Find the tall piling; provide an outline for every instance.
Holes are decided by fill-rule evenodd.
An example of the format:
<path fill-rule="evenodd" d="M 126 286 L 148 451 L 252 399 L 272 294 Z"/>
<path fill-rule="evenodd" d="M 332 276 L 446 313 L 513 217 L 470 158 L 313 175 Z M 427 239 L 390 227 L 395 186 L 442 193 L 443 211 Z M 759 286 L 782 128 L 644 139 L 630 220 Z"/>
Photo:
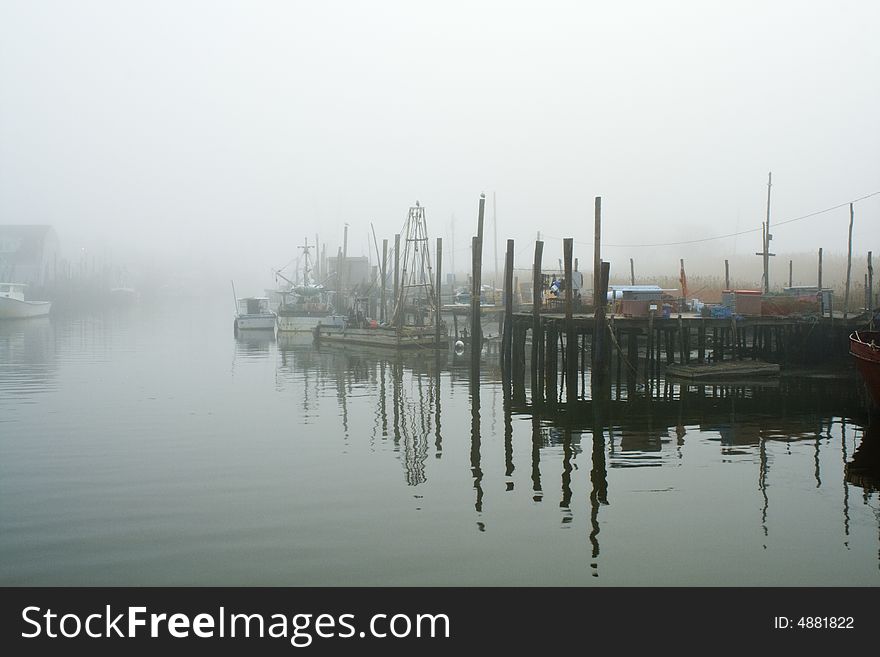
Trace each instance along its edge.
<path fill-rule="evenodd" d="M 384 324 L 387 320 L 387 268 L 388 240 L 383 238 L 383 250 L 381 270 L 381 297 L 380 318 L 380 322 Z"/>
<path fill-rule="evenodd" d="M 595 197 L 594 212 L 594 280 L 593 284 L 594 292 L 593 305 L 597 309 L 600 304 L 599 289 L 601 286 L 601 197 Z M 601 305 L 604 305 L 604 301 Z"/>
<path fill-rule="evenodd" d="M 443 347 L 445 335 L 443 335 L 441 318 L 442 300 L 441 290 L 442 282 L 442 238 L 436 238 L 436 282 L 435 305 L 435 315 L 434 319 L 435 327 L 435 344 L 438 349 Z"/>
<path fill-rule="evenodd" d="M 573 238 L 564 238 L 563 245 L 565 288 L 565 326 L 566 354 L 566 402 L 571 403 L 577 400 L 577 340 L 574 329 L 573 318 L 573 268 L 572 264 L 573 252 Z"/>
<path fill-rule="evenodd" d="M 479 201 L 477 236 L 472 239 L 472 278 L 471 301 L 471 329 L 470 333 L 471 347 L 471 364 L 474 371 L 478 370 L 482 348 L 481 309 L 481 283 L 482 261 L 483 230 L 485 206 L 485 194 L 481 194 Z"/>
<path fill-rule="evenodd" d="M 725 265 L 725 290 L 730 290 L 729 266 L 729 260 L 725 259 L 724 263 Z"/>
<path fill-rule="evenodd" d="M 543 351 L 543 333 L 540 318 L 540 311 L 542 303 L 542 265 L 543 241 L 537 240 L 535 244 L 535 249 L 533 267 L 532 296 L 532 350 L 531 355 L 532 377 L 532 389 L 533 403 L 541 403 L 543 399 L 543 389 L 540 383 L 541 360 L 540 356 Z"/>
<path fill-rule="evenodd" d="M 594 314 L 595 326 L 594 324 L 591 384 L 592 394 L 594 400 L 598 398 L 601 387 L 607 379 L 610 342 L 608 338 L 605 313 L 610 263 L 602 261 L 600 265 L 600 272 L 597 298 L 602 301 L 595 307 Z"/>
<path fill-rule="evenodd" d="M 394 274 L 393 291 L 394 305 L 395 309 L 399 300 L 400 284 L 399 278 L 400 260 L 400 234 L 395 234 L 394 257 Z"/>
<path fill-rule="evenodd" d="M 504 277 L 503 287 L 504 295 L 503 299 L 504 307 L 502 341 L 501 360 L 502 372 L 509 376 L 512 364 L 512 350 L 513 342 L 512 338 L 513 320 L 513 275 L 514 253 L 514 240 L 508 238 L 506 246 Z"/>

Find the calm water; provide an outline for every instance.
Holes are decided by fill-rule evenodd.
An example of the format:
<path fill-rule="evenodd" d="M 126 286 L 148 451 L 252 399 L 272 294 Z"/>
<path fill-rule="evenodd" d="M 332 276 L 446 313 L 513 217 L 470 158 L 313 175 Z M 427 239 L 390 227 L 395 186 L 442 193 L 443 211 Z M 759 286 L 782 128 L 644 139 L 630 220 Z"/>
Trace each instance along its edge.
<path fill-rule="evenodd" d="M 880 500 L 876 491 L 880 436 L 867 429 L 858 386 L 847 380 L 786 381 L 760 388 L 669 388 L 666 399 L 612 403 L 603 418 L 587 409 L 560 419 L 533 417 L 525 408 L 506 413 L 498 373 L 487 365 L 475 390 L 465 369 L 425 357 L 392 358 L 253 335 L 235 340 L 227 304 L 219 303 L 0 325 L 0 584 L 197 585 L 879 585 L 880 581 Z"/>

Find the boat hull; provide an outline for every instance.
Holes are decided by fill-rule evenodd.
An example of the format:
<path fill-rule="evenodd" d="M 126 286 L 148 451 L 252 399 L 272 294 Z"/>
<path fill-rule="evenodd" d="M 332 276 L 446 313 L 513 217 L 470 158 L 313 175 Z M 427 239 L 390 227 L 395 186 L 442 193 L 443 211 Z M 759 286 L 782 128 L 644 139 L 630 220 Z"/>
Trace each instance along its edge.
<path fill-rule="evenodd" d="M 329 314 L 321 314 L 311 315 L 307 314 L 297 315 L 293 315 L 279 314 L 277 318 L 277 327 L 279 332 L 304 333 L 311 333 L 320 324 L 325 324 L 332 323 Z"/>
<path fill-rule="evenodd" d="M 349 328 L 334 326 L 320 325 L 314 330 L 315 342 L 320 343 L 333 343 L 352 344 L 373 347 L 383 347 L 395 349 L 404 349 L 433 348 L 437 347 L 436 334 L 433 327 L 403 327 L 399 332 L 393 328 L 386 327 L 370 328 Z M 441 333 L 442 340 L 441 347 L 446 348 L 445 329 Z"/>
<path fill-rule="evenodd" d="M 855 358 L 856 364 L 864 380 L 870 394 L 875 404 L 880 407 L 880 331 L 856 331 L 850 337 L 850 353 Z"/>
<path fill-rule="evenodd" d="M 0 319 L 22 319 L 47 316 L 51 308 L 51 302 L 45 301 L 25 301 L 18 299 L 4 297 L 0 297 Z"/>
<path fill-rule="evenodd" d="M 269 314 L 257 314 L 237 315 L 235 327 L 238 330 L 274 330 L 276 322 L 276 317 L 274 313 Z"/>

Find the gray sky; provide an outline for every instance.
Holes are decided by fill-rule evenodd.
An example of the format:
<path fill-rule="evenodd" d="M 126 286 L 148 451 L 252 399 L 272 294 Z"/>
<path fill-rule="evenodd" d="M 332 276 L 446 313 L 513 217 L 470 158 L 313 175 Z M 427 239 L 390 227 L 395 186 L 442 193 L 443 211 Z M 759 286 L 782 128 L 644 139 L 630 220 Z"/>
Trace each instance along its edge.
<path fill-rule="evenodd" d="M 294 257 L 296 244 L 318 231 L 335 252 L 344 221 L 352 224 L 351 253 L 365 253 L 370 220 L 382 239 L 399 230 L 409 205 L 418 198 L 427 208 L 430 231 L 449 240 L 449 218 L 456 216 L 456 266 L 464 270 L 480 191 L 498 195 L 499 238 L 516 238 L 519 264 L 528 263 L 535 232 L 576 238 L 582 260 L 591 256 L 593 196 L 603 196 L 606 243 L 637 244 L 693 239 L 759 227 L 765 211 L 767 171 L 774 171 L 772 219 L 780 222 L 880 190 L 880 2 L 859 2 L 350 2 L 0 1 L 0 223 L 52 223 L 66 246 L 104 244 L 119 253 L 207 256 L 234 262 L 229 269 L 263 272 Z M 677 257 L 699 261 L 758 251 L 760 232 L 738 238 L 665 249 L 607 248 L 606 257 L 621 270 L 633 256 L 648 269 L 677 271 Z M 845 251 L 848 210 L 840 210 L 775 230 L 774 251 Z M 880 250 L 880 195 L 856 204 L 855 251 Z M 562 247 L 548 241 L 550 255 Z"/>

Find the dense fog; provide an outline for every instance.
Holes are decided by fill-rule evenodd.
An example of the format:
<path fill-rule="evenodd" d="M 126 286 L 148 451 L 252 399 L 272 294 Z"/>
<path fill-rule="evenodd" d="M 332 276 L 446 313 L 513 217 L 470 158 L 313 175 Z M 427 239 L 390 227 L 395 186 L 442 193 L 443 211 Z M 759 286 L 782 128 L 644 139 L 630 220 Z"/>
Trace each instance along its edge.
<path fill-rule="evenodd" d="M 761 225 L 766 213 L 768 172 L 772 171 L 771 225 L 840 205 L 832 211 L 773 228 L 771 284 L 787 283 L 789 258 L 795 258 L 795 279 L 813 284 L 819 246 L 829 257 L 829 278 L 842 276 L 850 202 L 880 191 L 880 41 L 876 37 L 880 6 L 873 2 L 670 3 L 488 2 L 59 2 L 0 2 L 0 224 L 51 224 L 68 259 L 124 266 L 142 280 L 227 290 L 230 278 L 251 294 L 272 283 L 271 269 L 290 263 L 304 239 L 320 239 L 334 256 L 349 223 L 349 255 L 377 256 L 369 239 L 371 221 L 379 239 L 393 238 L 416 199 L 425 206 L 432 235 L 444 238 L 445 270 L 466 274 L 479 194 L 487 193 L 485 271 L 494 276 L 496 221 L 500 263 L 506 238 L 516 239 L 516 267 L 528 267 L 537 231 L 546 239 L 546 263 L 561 257 L 561 237 L 575 237 L 575 255 L 591 269 L 594 196 L 603 198 L 603 253 L 614 276 L 627 278 L 632 257 L 639 276 L 677 276 L 681 257 L 691 275 L 720 276 L 729 258 L 735 279 L 756 285 L 761 277 Z M 853 279 L 861 282 L 867 250 L 880 251 L 880 194 L 855 202 Z M 735 237 L 659 247 L 652 246 L 745 232 Z"/>

